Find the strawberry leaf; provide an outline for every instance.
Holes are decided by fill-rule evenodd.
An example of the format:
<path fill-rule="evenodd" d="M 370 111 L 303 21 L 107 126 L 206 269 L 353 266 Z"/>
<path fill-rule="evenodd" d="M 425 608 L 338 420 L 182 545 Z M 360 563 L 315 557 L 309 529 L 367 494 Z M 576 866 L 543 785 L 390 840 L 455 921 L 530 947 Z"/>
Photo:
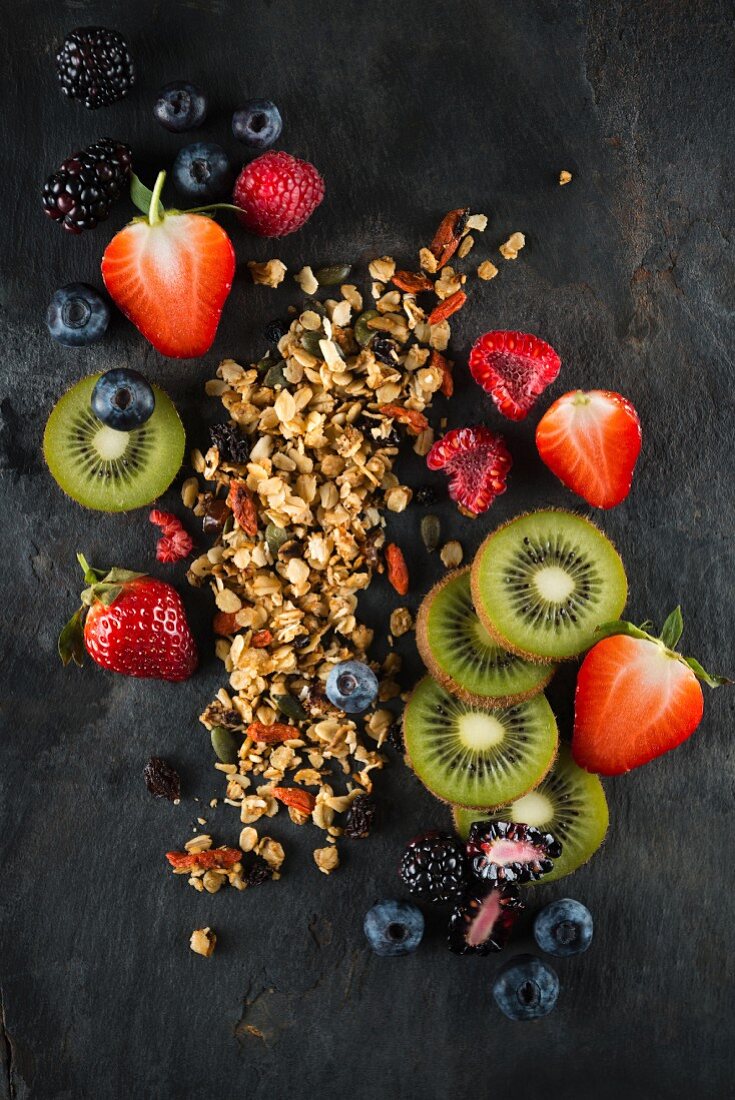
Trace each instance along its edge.
<path fill-rule="evenodd" d="M 734 682 L 727 677 L 714 675 L 709 674 L 697 660 L 688 656 L 687 658 L 682 658 L 698 678 L 712 688 L 728 685 Z"/>
<path fill-rule="evenodd" d="M 65 668 L 73 660 L 75 664 L 81 667 L 83 662 L 84 649 L 83 640 L 83 623 L 84 607 L 78 609 L 78 610 L 61 631 L 58 640 L 58 652 Z"/>
<path fill-rule="evenodd" d="M 666 647 L 674 651 L 683 633 L 683 620 L 680 606 L 676 606 L 678 607 L 668 616 L 663 625 L 661 633 L 661 639 Z"/>
<path fill-rule="evenodd" d="M 135 173 L 131 173 L 130 196 L 132 201 L 136 208 L 148 216 L 153 198 L 153 192 L 144 185 Z M 159 199 L 158 206 L 158 213 L 161 218 L 164 214 L 164 208 Z"/>
<path fill-rule="evenodd" d="M 605 623 L 598 626 L 595 631 L 595 636 L 601 640 L 601 639 L 617 635 L 626 635 L 633 638 L 651 640 L 650 635 L 643 630 L 626 621 L 617 620 Z"/>

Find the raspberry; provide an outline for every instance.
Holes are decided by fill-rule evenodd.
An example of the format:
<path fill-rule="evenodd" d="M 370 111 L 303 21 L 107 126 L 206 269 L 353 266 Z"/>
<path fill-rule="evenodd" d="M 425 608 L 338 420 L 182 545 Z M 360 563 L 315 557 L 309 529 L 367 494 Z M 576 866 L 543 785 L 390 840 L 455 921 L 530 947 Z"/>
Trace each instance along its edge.
<path fill-rule="evenodd" d="M 283 152 L 267 152 L 244 167 L 235 184 L 233 202 L 241 208 L 240 220 L 245 227 L 257 235 L 267 237 L 282 237 L 302 227 L 323 199 L 325 190 L 324 181 L 314 166 Z"/>
<path fill-rule="evenodd" d="M 417 837 L 408 844 L 403 855 L 400 867 L 400 876 L 410 892 L 430 902 L 446 902 L 454 899 L 462 893 L 466 879 L 466 860 L 464 846 L 454 836 L 434 830 Z"/>
<path fill-rule="evenodd" d="M 505 492 L 507 475 L 512 465 L 512 459 L 503 437 L 482 426 L 452 429 L 441 439 L 434 443 L 426 458 L 429 469 L 436 470 L 443 469 L 449 476 L 449 493 L 451 498 L 473 516 L 487 511 L 497 495 Z"/>
<path fill-rule="evenodd" d="M 550 345 L 534 336 L 512 331 L 493 331 L 485 334 L 476 341 L 470 353 L 469 364 L 472 377 L 490 395 L 501 414 L 512 420 L 521 420 L 526 416 L 543 390 L 557 378 L 561 364 L 559 356 Z"/>

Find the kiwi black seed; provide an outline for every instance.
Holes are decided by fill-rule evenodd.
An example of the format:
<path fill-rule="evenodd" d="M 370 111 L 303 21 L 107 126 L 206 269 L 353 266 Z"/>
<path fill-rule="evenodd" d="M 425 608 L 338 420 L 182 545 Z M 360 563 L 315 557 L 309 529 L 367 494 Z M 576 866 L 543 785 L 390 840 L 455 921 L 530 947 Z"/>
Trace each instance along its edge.
<path fill-rule="evenodd" d="M 530 662 L 499 647 L 486 631 L 474 610 L 470 585 L 470 567 L 448 574 L 432 588 L 422 602 L 416 621 L 416 639 L 419 652 L 430 673 L 449 691 L 464 700 L 494 707 L 509 706 L 529 698 L 543 690 L 553 676 L 554 666 Z"/>
<path fill-rule="evenodd" d="M 600 778 L 581 769 L 573 760 L 570 748 L 567 744 L 560 744 L 557 758 L 552 768 L 536 788 L 507 806 L 488 814 L 477 815 L 475 811 L 459 807 L 453 809 L 455 826 L 462 839 L 468 837 L 471 824 L 476 820 L 508 820 L 533 826 L 545 832 L 550 832 L 562 843 L 562 854 L 554 862 L 554 870 L 544 877 L 544 884 L 566 876 L 588 861 L 604 840 L 609 822 L 608 807 Z"/>
<path fill-rule="evenodd" d="M 100 375 L 96 374 L 82 380 L 63 395 L 50 414 L 45 430 L 43 445 L 45 459 L 52 475 L 65 493 L 87 508 L 110 512 L 126 511 L 150 503 L 166 490 L 180 469 L 185 450 L 185 433 L 176 409 L 167 394 L 154 385 L 155 407 L 150 418 L 138 428 L 125 432 L 106 427 L 91 410 L 92 390 Z"/>
<path fill-rule="evenodd" d="M 558 740 L 556 721 L 545 696 L 541 694 L 511 707 L 497 708 L 466 702 L 451 695 L 435 680 L 427 675 L 415 688 L 404 713 L 404 736 L 407 755 L 416 774 L 430 792 L 443 801 L 470 807 L 490 809 L 511 802 L 536 786 L 553 764 Z"/>
<path fill-rule="evenodd" d="M 480 546 L 471 570 L 471 588 L 476 611 L 487 631 L 498 644 L 529 660 L 544 662 L 569 659 L 581 653 L 594 643 L 596 626 L 619 618 L 627 599 L 627 580 L 623 564 L 613 544 L 594 524 L 579 515 L 559 510 L 544 510 L 518 516 L 491 533 Z"/>

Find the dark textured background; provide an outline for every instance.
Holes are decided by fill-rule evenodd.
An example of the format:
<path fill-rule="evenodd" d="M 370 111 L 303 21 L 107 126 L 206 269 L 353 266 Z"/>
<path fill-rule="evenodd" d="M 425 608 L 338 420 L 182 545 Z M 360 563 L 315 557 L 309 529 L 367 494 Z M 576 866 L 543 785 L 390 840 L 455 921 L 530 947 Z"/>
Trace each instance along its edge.
<path fill-rule="evenodd" d="M 206 87 L 213 100 L 210 123 L 193 137 L 220 140 L 236 156 L 228 115 L 244 96 L 271 95 L 284 111 L 283 148 L 313 160 L 327 177 L 327 201 L 303 232 L 280 243 L 249 240 L 232 228 L 239 260 L 280 256 L 290 268 L 389 252 L 410 261 L 446 209 L 467 203 L 491 216 L 473 259 L 493 255 L 501 266 L 500 278 L 472 286 L 472 299 L 455 324 L 458 393 L 447 412 L 453 425 L 476 415 L 477 394 L 463 364 L 471 341 L 490 326 L 536 331 L 555 345 L 565 361 L 561 378 L 540 404 L 577 385 L 619 388 L 640 408 L 645 444 L 630 499 L 603 520 L 630 570 L 630 616 L 660 620 L 681 599 L 688 650 L 717 669 L 733 671 L 732 338 L 735 336 L 735 268 L 732 235 L 734 118 L 732 4 L 686 0 L 2 0 L 2 356 L 0 359 L 3 659 L 0 1097 L 201 1099 L 230 1094 L 255 1100 L 522 1095 L 573 1100 L 717 1098 L 733 1095 L 732 694 L 707 692 L 705 723 L 686 746 L 635 774 L 606 783 L 613 824 L 603 852 L 584 870 L 538 897 L 573 893 L 592 908 L 598 931 L 587 956 L 559 963 L 563 989 L 556 1012 L 531 1026 L 502 1019 L 490 998 L 495 961 L 456 959 L 445 950 L 438 926 L 417 956 L 384 961 L 366 951 L 361 932 L 362 913 L 400 886 L 393 871 L 401 842 L 441 815 L 397 759 L 378 781 L 383 829 L 365 844 L 343 845 L 344 868 L 328 880 L 312 866 L 310 852 L 320 834 L 277 819 L 271 831 L 287 838 L 288 860 L 283 881 L 243 894 L 198 895 L 164 869 L 163 851 L 184 841 L 198 809 L 190 798 L 221 794 L 197 715 L 224 677 L 212 655 L 207 592 L 184 592 L 202 643 L 202 671 L 184 687 L 122 679 L 88 666 L 63 672 L 54 653 L 57 628 L 74 608 L 81 581 L 73 554 L 82 548 L 95 563 L 156 568 L 146 511 L 115 518 L 85 512 L 63 497 L 43 468 L 39 445 L 47 411 L 63 390 L 87 372 L 129 363 L 164 384 L 183 411 L 192 446 L 203 441 L 217 404 L 203 400 L 202 385 L 221 357 L 262 353 L 261 325 L 285 306 L 287 293 L 254 288 L 240 275 L 227 306 L 213 352 L 201 362 L 164 361 L 119 317 L 102 346 L 72 352 L 50 342 L 43 323 L 44 306 L 55 287 L 75 279 L 100 283 L 98 264 L 105 243 L 130 214 L 122 208 L 98 230 L 72 240 L 41 215 L 39 185 L 75 149 L 105 134 L 130 141 L 147 182 L 190 139 L 159 128 L 149 112 L 161 82 L 186 76 Z M 127 101 L 93 114 L 63 99 L 55 82 L 52 56 L 64 33 L 76 24 L 103 23 L 123 31 L 140 63 L 140 83 Z M 575 505 L 534 457 L 534 415 L 523 425 L 503 424 L 516 460 L 510 491 L 474 525 L 447 508 L 445 530 L 451 525 L 468 555 L 491 525 L 521 509 L 543 503 Z M 152 800 L 140 770 L 151 752 L 164 753 L 179 764 L 187 797 L 179 808 Z M 191 954 L 187 941 L 192 927 L 213 924 L 221 939 L 210 961 Z M 516 264 L 503 264 L 494 249 L 512 230 L 523 229 L 529 243 Z M 240 824 L 231 808 L 206 813 L 219 843 L 235 840 Z M 365 615 L 374 624 L 397 602 L 380 579 L 366 602 Z M 414 552 L 413 608 L 440 564 Z M 567 733 L 573 673 L 560 677 L 551 694 Z M 413 507 L 392 528 L 400 542 L 418 544 L 419 511 Z M 562 167 L 575 173 L 561 190 L 555 182 Z"/>

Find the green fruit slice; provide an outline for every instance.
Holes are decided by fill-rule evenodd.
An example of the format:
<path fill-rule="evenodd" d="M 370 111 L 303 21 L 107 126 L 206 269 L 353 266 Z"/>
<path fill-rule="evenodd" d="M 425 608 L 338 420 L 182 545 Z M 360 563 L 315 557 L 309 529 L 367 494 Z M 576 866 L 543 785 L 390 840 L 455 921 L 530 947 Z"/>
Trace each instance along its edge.
<path fill-rule="evenodd" d="M 153 414 L 143 425 L 129 432 L 117 431 L 105 426 L 91 411 L 91 394 L 100 373 L 83 379 L 62 396 L 51 412 L 45 428 L 43 444 L 44 455 L 51 474 L 64 492 L 85 507 L 106 512 L 122 512 L 149 504 L 166 490 L 180 469 L 184 457 L 185 433 L 176 409 L 166 393 L 154 385 L 155 405 Z"/>
<path fill-rule="evenodd" d="M 475 613 L 470 586 L 470 571 L 468 567 L 447 575 L 429 591 L 419 610 L 416 623 L 416 641 L 422 658 L 432 676 L 453 694 L 464 700 L 494 707 L 509 706 L 529 698 L 543 690 L 553 675 L 555 667 L 531 662 L 503 649 L 494 642 Z"/>
<path fill-rule="evenodd" d="M 550 768 L 556 752 L 558 736 L 555 718 L 543 694 L 509 708 L 491 708 L 455 698 L 431 677 L 425 677 L 416 687 L 407 705 L 404 716 L 404 732 L 406 751 L 415 773 L 430 791 L 441 800 L 465 806 L 491 808 L 506 804 L 536 786 Z"/>
<path fill-rule="evenodd" d="M 557 758 L 552 768 L 536 789 L 518 799 L 510 805 L 487 814 L 480 814 L 462 807 L 454 807 L 453 812 L 456 830 L 464 840 L 468 837 L 471 824 L 476 820 L 506 820 L 527 824 L 552 833 L 562 843 L 562 855 L 555 861 L 553 870 L 542 879 L 544 883 L 565 877 L 587 862 L 602 844 L 608 828 L 609 816 L 605 794 L 599 778 L 581 769 L 573 760 L 568 744 L 560 744 Z"/>
<path fill-rule="evenodd" d="M 619 618 L 627 599 L 627 579 L 621 559 L 611 542 L 594 524 L 579 516 L 565 511 L 549 510 L 524 514 L 506 523 L 486 538 L 476 556 L 471 573 L 472 593 L 477 614 L 496 643 L 530 660 L 545 662 L 573 658 L 594 644 L 596 626 Z"/>

